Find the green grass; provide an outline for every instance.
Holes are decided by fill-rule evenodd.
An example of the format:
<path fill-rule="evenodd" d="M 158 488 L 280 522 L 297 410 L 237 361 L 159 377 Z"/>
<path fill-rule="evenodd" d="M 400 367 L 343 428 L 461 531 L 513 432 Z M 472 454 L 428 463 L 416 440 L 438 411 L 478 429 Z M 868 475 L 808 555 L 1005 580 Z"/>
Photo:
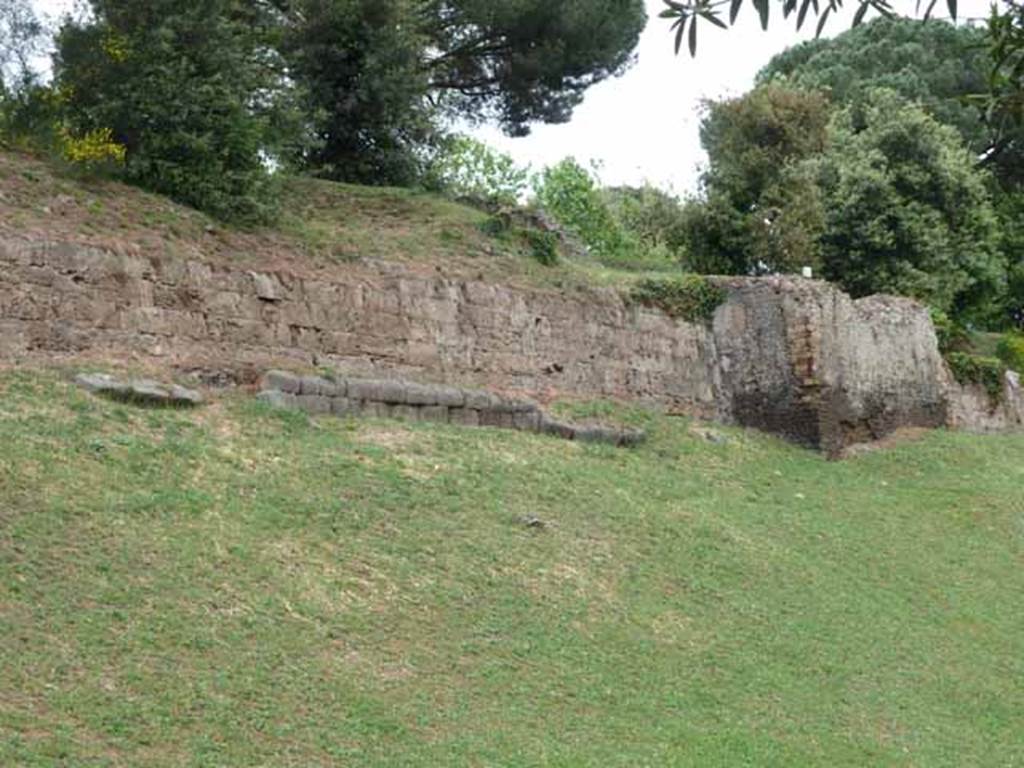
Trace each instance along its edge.
<path fill-rule="evenodd" d="M 0 376 L 0 766 L 1014 766 L 1024 764 L 1024 438 L 934 433 L 915 443 L 838 464 L 754 433 L 726 429 L 727 444 L 709 444 L 684 420 L 596 404 L 562 409 L 647 426 L 652 439 L 636 451 L 581 445 L 535 435 L 378 421 L 333 421 L 272 412 L 236 395 L 199 411 L 151 411 L 92 399 L 45 370 Z M 547 521 L 541 530 L 523 526 L 524 514 Z"/>

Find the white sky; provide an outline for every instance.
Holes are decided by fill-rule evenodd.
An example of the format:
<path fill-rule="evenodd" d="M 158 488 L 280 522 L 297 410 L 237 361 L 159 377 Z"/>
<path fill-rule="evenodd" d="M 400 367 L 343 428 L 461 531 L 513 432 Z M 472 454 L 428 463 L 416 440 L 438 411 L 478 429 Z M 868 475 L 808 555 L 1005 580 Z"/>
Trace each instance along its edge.
<path fill-rule="evenodd" d="M 758 70 L 775 54 L 800 40 L 813 38 L 815 22 L 810 18 L 799 35 L 792 19 L 784 23 L 776 3 L 771 5 L 773 16 L 768 32 L 762 32 L 751 3 L 747 2 L 735 27 L 726 32 L 705 24 L 699 29 L 697 58 L 692 60 L 686 50 L 675 57 L 668 21 L 656 18 L 664 6 L 662 0 L 646 0 L 650 19 L 637 50 L 638 61 L 626 74 L 591 88 L 569 124 L 559 125 L 536 125 L 528 138 L 510 139 L 493 127 L 480 127 L 473 134 L 538 170 L 571 154 L 582 162 L 599 161 L 602 181 L 607 184 L 637 184 L 647 181 L 680 194 L 694 190 L 704 156 L 698 136 L 700 100 L 738 95 L 749 89 Z M 855 5 L 851 0 L 843 13 L 829 20 L 826 36 L 848 30 Z M 990 0 L 960 0 L 960 16 L 986 16 Z M 38 9 L 53 16 L 71 6 L 71 0 L 34 0 Z M 914 0 L 894 4 L 898 11 L 913 12 Z"/>

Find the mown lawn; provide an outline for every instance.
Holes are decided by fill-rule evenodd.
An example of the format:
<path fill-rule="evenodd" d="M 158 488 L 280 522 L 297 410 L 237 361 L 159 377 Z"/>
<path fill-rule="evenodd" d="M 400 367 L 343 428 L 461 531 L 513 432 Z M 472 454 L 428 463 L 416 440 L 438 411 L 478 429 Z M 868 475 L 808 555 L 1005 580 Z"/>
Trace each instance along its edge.
<path fill-rule="evenodd" d="M 750 432 L 723 429 L 727 444 L 708 443 L 687 421 L 628 410 L 621 417 L 647 425 L 653 438 L 636 451 L 580 445 L 528 434 L 380 421 L 319 421 L 268 411 L 238 395 L 196 412 L 143 410 L 92 399 L 50 371 L 0 373 L 0 766 L 1024 766 L 1024 439 L 935 433 L 921 441 L 838 464 Z M 524 526 L 523 516 L 541 518 L 544 528 Z"/>

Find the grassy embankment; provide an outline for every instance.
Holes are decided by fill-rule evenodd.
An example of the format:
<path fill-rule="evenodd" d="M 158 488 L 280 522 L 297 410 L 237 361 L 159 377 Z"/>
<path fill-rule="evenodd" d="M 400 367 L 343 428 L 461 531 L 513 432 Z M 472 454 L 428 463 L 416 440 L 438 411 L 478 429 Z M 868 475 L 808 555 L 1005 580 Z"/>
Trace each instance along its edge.
<path fill-rule="evenodd" d="M 616 413 L 651 430 L 650 443 L 634 451 L 583 445 L 528 434 L 377 421 L 316 420 L 269 411 L 237 394 L 197 411 L 144 410 L 90 398 L 49 371 L 0 374 L 0 766 L 928 766 L 1015 766 L 1024 762 L 1024 439 L 933 433 L 916 442 L 839 463 L 752 433 L 725 429 L 728 443 L 710 444 L 685 421 L 634 410 Z M 544 528 L 526 527 L 524 515 L 545 520 Z"/>
<path fill-rule="evenodd" d="M 523 231 L 495 232 L 491 214 L 432 194 L 405 189 L 364 187 L 300 178 L 283 179 L 280 190 L 281 219 L 273 226 L 248 231 L 223 225 L 198 212 L 128 186 L 100 178 L 82 178 L 49 162 L 21 153 L 0 151 L 0 236 L 29 237 L 71 241 L 107 248 L 139 248 L 148 253 L 297 267 L 304 270 L 364 260 L 383 260 L 520 284 L 569 289 L 594 285 L 627 286 L 647 272 L 609 268 L 592 259 L 564 253 L 556 266 L 545 266 L 532 257 L 532 246 Z M 666 261 L 663 272 L 678 272 L 678 265 Z"/>

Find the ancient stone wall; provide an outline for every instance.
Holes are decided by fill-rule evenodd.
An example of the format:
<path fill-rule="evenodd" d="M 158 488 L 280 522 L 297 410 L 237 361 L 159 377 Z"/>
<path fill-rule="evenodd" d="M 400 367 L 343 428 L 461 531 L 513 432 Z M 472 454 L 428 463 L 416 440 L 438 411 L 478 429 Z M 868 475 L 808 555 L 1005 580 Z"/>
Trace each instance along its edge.
<path fill-rule="evenodd" d="M 887 297 L 854 300 L 824 283 L 792 278 L 722 279 L 729 296 L 709 325 L 677 321 L 656 310 L 629 305 L 612 289 L 549 290 L 494 284 L 391 263 L 337 265 L 304 272 L 178 258 L 162 253 L 101 251 L 65 243 L 0 242 L 0 359 L 12 360 L 35 354 L 155 358 L 183 373 L 197 371 L 254 381 L 267 369 L 326 367 L 354 377 L 392 378 L 479 388 L 547 400 L 563 396 L 647 401 L 697 416 L 757 427 L 836 454 L 849 444 L 875 439 L 903 426 L 947 426 L 985 430 L 1019 428 L 1024 422 L 1024 399 L 1011 376 L 1001 401 L 953 383 L 939 353 L 928 313 L 912 301 Z"/>

